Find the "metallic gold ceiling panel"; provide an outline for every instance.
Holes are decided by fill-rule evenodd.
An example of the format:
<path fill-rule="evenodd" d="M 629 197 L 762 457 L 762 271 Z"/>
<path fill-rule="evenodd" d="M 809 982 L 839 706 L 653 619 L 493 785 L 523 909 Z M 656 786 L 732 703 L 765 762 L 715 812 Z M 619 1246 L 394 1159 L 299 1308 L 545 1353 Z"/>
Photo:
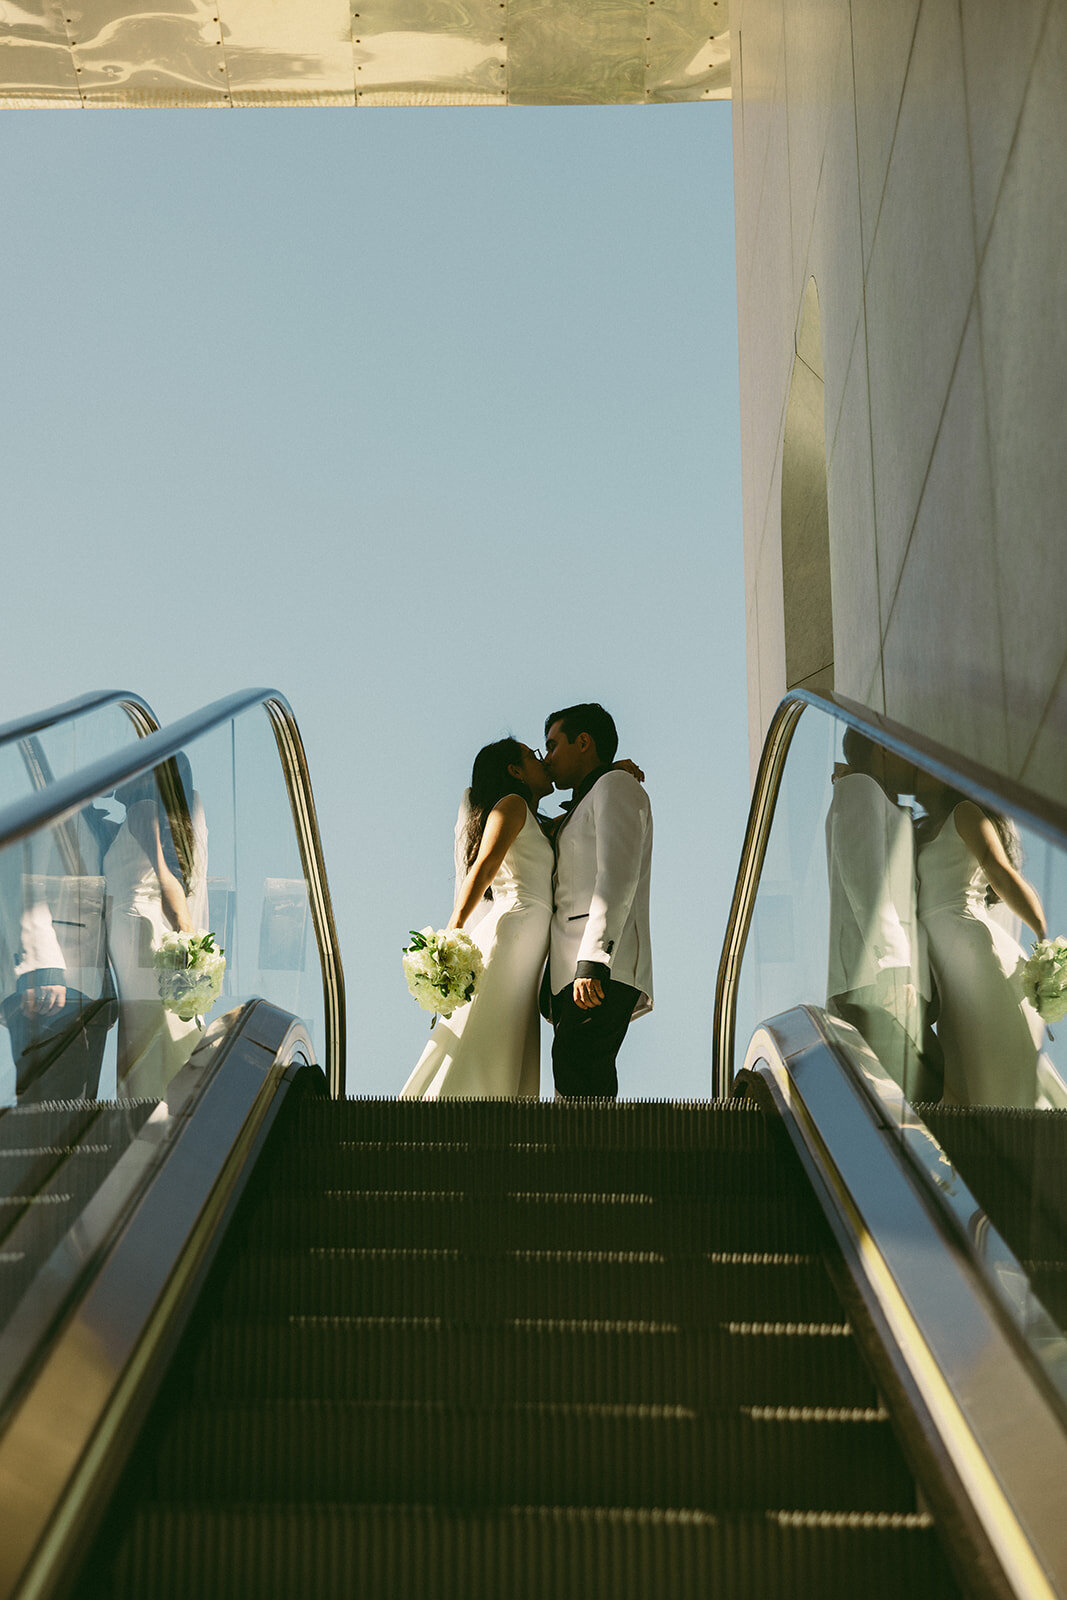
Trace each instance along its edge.
<path fill-rule="evenodd" d="M 645 43 L 648 0 L 508 0 L 508 99 L 511 104 L 565 104 L 636 103 L 644 101 Z"/>
<path fill-rule="evenodd" d="M 647 100 L 661 102 L 730 97 L 730 45 L 728 27 L 728 0 L 650 0 L 648 7 L 648 29 L 645 86 Z"/>
<path fill-rule="evenodd" d="M 506 5 L 499 0 L 352 0 L 352 46 L 359 103 L 412 103 L 411 96 L 433 96 L 433 103 L 491 103 L 506 99 Z"/>
<path fill-rule="evenodd" d="M 81 96 L 71 54 L 63 12 L 56 0 L 19 0 L 18 4 L 0 0 L 0 107 L 81 105 Z"/>
<path fill-rule="evenodd" d="M 218 7 L 232 104 L 246 106 L 284 104 L 355 104 L 350 0 L 222 0 Z"/>
<path fill-rule="evenodd" d="M 84 101 L 89 106 L 197 106 L 226 105 L 229 95 L 218 10 L 214 0 L 157 0 L 156 9 L 131 12 L 129 0 L 69 0 L 64 9 L 70 35 L 71 49 Z"/>
<path fill-rule="evenodd" d="M 482 93 L 474 91 L 449 91 L 445 90 L 425 91 L 386 88 L 358 94 L 359 106 L 383 106 L 388 107 L 413 106 L 506 106 L 507 100 L 499 94 Z"/>
<path fill-rule="evenodd" d="M 728 0 L 155 0 L 154 10 L 135 9 L 129 0 L 0 0 L 0 106 L 212 106 L 297 105 L 594 104 L 726 98 L 729 94 Z"/>

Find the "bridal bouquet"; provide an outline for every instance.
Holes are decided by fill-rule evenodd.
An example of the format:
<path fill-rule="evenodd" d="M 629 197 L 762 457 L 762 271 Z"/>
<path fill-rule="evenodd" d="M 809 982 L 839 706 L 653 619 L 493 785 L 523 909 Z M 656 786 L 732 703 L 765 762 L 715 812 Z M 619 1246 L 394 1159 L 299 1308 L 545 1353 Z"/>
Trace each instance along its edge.
<path fill-rule="evenodd" d="M 197 933 L 170 932 L 164 933 L 154 952 L 154 964 L 157 971 L 160 997 L 165 1010 L 172 1012 L 184 1021 L 195 1020 L 202 1029 L 202 1018 L 220 995 L 226 964 L 223 950 L 216 946 L 214 933 L 202 930 Z"/>
<path fill-rule="evenodd" d="M 1024 994 L 1046 1023 L 1058 1022 L 1067 1017 L 1067 938 L 1060 936 L 1053 940 L 1040 940 L 1035 942 L 1032 955 L 1016 969 Z"/>
<path fill-rule="evenodd" d="M 483 957 L 473 940 L 461 930 L 433 930 L 428 927 L 419 932 L 411 930 L 411 942 L 403 951 L 403 965 L 410 993 L 422 1009 L 447 1017 L 472 999 L 483 970 Z"/>

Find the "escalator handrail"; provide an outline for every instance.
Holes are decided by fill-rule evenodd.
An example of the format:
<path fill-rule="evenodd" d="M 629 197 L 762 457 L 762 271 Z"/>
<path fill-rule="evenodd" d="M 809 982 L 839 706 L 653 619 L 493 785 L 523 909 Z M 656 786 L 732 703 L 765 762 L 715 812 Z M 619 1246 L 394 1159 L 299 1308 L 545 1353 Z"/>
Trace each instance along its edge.
<path fill-rule="evenodd" d="M 808 690 L 795 690 L 785 697 L 826 710 L 908 761 L 921 765 L 924 769 L 984 807 L 1009 810 L 1015 819 L 1062 848 L 1067 848 L 1067 806 L 989 768 L 857 702 L 832 692 L 823 694 Z"/>
<path fill-rule="evenodd" d="M 891 1133 L 903 1158 L 943 1223 L 954 1231 L 958 1244 L 965 1251 L 1009 1324 L 1020 1336 L 1033 1360 L 1049 1404 L 1058 1412 L 1062 1428 L 1067 1431 L 1067 1339 L 1031 1287 L 1026 1269 L 969 1187 L 966 1177 L 908 1101 L 901 1089 L 857 1030 L 819 1007 L 803 1007 L 841 1057 L 851 1077 L 870 1103 L 873 1116 Z"/>
<path fill-rule="evenodd" d="M 89 692 L 47 709 L 18 718 L 0 726 L 0 744 L 38 734 L 59 724 L 114 704 L 126 711 L 138 735 L 143 736 L 158 731 L 160 724 L 151 706 L 143 697 L 131 691 L 103 690 Z"/>
<path fill-rule="evenodd" d="M 0 809 L 0 849 L 66 819 L 84 806 L 173 757 L 198 738 L 247 711 L 261 706 L 270 718 L 281 762 L 302 860 L 321 964 L 326 1023 L 326 1059 L 323 1064 L 333 1097 L 343 1096 L 345 1081 L 345 999 L 343 971 L 306 755 L 296 720 L 287 698 L 275 689 L 257 688 L 228 695 L 36 792 Z"/>
<path fill-rule="evenodd" d="M 926 1487 L 944 1536 L 963 1565 L 976 1564 L 965 1592 L 1040 1600 L 1067 1595 L 1067 1530 L 1062 1513 L 1062 1481 L 1067 1472 L 1067 1442 L 1058 1401 L 990 1286 L 953 1219 L 931 1199 L 902 1148 L 898 1129 L 881 1113 L 841 1043 L 812 1009 L 803 1005 L 759 1025 L 748 1047 L 740 1088 L 779 1116 L 837 1241 L 844 1276 L 839 1283 L 851 1323 L 862 1336 L 880 1391 L 886 1395 L 906 1454 Z"/>
<path fill-rule="evenodd" d="M 44 1339 L 20 1341 L 34 1356 L 19 1376 L 0 1434 L 0 1583 L 1 1600 L 37 1600 L 69 1593 L 71 1576 L 139 1431 L 276 1115 L 297 1078 L 314 1069 L 314 1049 L 300 1020 L 265 1001 L 256 999 L 211 1026 L 159 1105 L 163 1123 L 150 1120 L 92 1198 L 78 1228 L 67 1234 L 17 1310 L 25 1326 L 4 1336 L 17 1349 L 20 1335 L 47 1327 Z"/>
<path fill-rule="evenodd" d="M 809 706 L 851 727 L 908 762 L 917 765 L 985 808 L 1012 813 L 1012 818 L 1067 852 L 1067 807 L 844 696 L 794 688 L 783 697 L 771 719 L 758 766 L 717 975 L 713 1031 L 713 1092 L 719 1099 L 729 1094 L 733 1071 L 737 986 L 780 786 L 792 738 L 801 716 Z"/>

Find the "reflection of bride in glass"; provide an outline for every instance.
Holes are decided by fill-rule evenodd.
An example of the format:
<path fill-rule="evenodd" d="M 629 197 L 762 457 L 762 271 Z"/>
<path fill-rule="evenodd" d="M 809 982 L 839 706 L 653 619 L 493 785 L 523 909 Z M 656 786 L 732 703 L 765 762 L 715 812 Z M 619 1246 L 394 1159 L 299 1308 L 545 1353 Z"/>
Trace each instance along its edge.
<path fill-rule="evenodd" d="M 189 931 L 206 926 L 207 833 L 201 801 L 194 791 L 188 759 L 183 754 L 116 790 L 115 799 L 126 808 L 126 816 L 105 856 L 103 866 L 107 882 L 109 950 L 119 992 L 118 1091 L 121 1098 L 158 1097 L 191 1053 L 198 1033 L 196 1021 L 185 1022 L 162 1007 L 153 952 L 165 931 Z"/>
<path fill-rule="evenodd" d="M 1011 980 L 1024 950 L 991 912 L 998 899 L 1040 937 L 1045 937 L 1045 917 L 1038 894 L 1022 875 L 1018 836 L 1011 822 L 919 772 L 917 798 L 927 814 L 919 829 L 919 915 L 927 934 L 929 957 L 939 992 L 938 1033 L 944 1056 L 946 1104 L 1034 1107 L 1037 1096 L 1037 1063 L 1044 1036 L 1042 1020 Z"/>

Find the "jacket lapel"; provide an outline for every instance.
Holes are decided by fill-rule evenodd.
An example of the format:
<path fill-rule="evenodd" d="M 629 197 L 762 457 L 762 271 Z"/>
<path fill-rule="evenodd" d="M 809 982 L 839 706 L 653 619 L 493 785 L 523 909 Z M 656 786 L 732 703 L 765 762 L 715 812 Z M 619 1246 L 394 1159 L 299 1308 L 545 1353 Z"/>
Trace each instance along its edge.
<path fill-rule="evenodd" d="M 553 844 L 558 844 L 558 840 L 562 832 L 578 807 L 602 776 L 612 769 L 606 765 L 592 771 L 573 792 L 571 801 L 564 804 L 564 815 L 555 832 Z"/>

